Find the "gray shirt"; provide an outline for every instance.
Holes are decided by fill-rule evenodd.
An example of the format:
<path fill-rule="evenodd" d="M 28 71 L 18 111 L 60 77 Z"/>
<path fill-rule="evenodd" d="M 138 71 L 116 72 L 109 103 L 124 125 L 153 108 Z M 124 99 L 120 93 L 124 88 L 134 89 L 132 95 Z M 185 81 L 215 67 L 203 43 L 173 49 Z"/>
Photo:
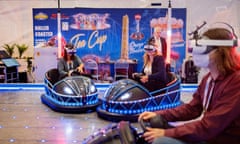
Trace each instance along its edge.
<path fill-rule="evenodd" d="M 68 64 L 70 63 L 66 63 L 68 62 L 63 59 L 65 58 L 60 58 L 58 62 L 57 66 L 60 76 L 60 78 L 62 78 L 66 76 L 70 70 L 75 70 L 79 65 L 83 63 L 81 59 L 77 56 L 75 55 L 73 60 L 72 63 Z"/>

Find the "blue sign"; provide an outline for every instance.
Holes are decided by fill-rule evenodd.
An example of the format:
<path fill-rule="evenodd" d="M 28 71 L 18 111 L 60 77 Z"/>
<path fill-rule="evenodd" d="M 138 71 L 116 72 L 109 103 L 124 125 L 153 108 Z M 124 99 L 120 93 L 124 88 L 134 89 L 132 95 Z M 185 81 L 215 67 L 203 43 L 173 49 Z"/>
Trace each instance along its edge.
<path fill-rule="evenodd" d="M 35 48 L 39 45 L 53 46 L 57 46 L 58 26 L 58 14 L 61 15 L 60 23 L 61 29 L 61 42 L 63 45 L 69 42 L 73 43 L 77 49 L 77 53 L 82 59 L 93 58 L 100 62 L 111 61 L 115 61 L 122 58 L 132 60 L 136 60 L 138 63 L 138 70 L 142 69 L 143 59 L 143 48 L 147 41 L 152 35 L 155 27 L 160 27 L 163 29 L 162 36 L 166 38 L 168 15 L 168 9 L 164 8 L 160 9 L 152 8 L 81 8 L 64 8 L 58 13 L 58 9 L 54 8 L 33 8 L 33 21 L 34 43 Z M 186 8 L 173 8 L 172 11 L 171 23 L 172 29 L 172 38 L 171 59 L 173 59 L 176 64 L 176 69 L 180 70 L 182 62 L 185 57 L 186 17 Z"/>

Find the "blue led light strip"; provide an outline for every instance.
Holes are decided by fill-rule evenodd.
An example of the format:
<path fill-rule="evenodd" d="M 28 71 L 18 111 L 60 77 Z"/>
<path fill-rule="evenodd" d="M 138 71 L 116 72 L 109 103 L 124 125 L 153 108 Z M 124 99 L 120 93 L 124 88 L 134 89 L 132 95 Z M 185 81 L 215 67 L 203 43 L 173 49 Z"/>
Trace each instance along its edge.
<path fill-rule="evenodd" d="M 44 90 L 44 83 L 0 83 L 0 91 L 3 90 L 1 91 L 16 90 Z M 181 84 L 181 91 L 184 92 L 192 92 L 196 90 L 198 86 L 198 84 Z M 97 89 L 101 91 L 102 92 L 106 90 L 111 84 L 109 83 L 96 83 L 95 85 Z"/>

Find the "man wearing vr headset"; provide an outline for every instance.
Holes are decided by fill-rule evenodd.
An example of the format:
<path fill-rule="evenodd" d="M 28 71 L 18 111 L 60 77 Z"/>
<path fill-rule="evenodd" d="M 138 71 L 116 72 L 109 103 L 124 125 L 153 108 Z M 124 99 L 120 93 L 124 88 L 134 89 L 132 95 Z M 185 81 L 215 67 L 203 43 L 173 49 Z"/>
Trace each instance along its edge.
<path fill-rule="evenodd" d="M 142 85 L 148 89 L 149 91 L 153 91 L 157 90 L 166 86 L 167 81 L 166 67 L 164 58 L 161 53 L 158 52 L 156 46 L 154 42 L 150 39 L 148 42 L 148 44 L 144 46 L 144 50 L 145 52 L 143 57 L 144 59 L 144 65 L 141 73 L 133 73 L 132 78 L 137 81 Z"/>
<path fill-rule="evenodd" d="M 209 72 L 205 75 L 193 96 L 193 99 L 188 103 L 183 104 L 177 108 L 153 112 L 145 112 L 140 114 L 139 119 L 147 120 L 159 114 L 169 122 L 186 121 L 183 125 L 176 126 L 168 129 L 152 128 L 148 127 L 146 132 L 143 135 L 145 140 L 153 144 L 228 144 L 240 144 L 240 110 L 239 106 L 240 102 L 240 60 L 236 50 L 237 40 L 233 38 L 233 34 L 228 29 L 222 28 L 212 28 L 204 32 L 201 38 L 193 41 L 194 45 L 195 45 L 192 50 L 194 63 L 198 66 L 208 68 Z"/>
<path fill-rule="evenodd" d="M 76 55 L 75 56 L 76 50 L 74 47 L 71 43 L 67 43 L 64 50 L 64 54 L 63 58 L 60 58 L 57 65 L 59 72 L 60 76 L 60 80 L 61 79 L 67 76 L 71 76 L 74 73 L 78 73 L 80 74 L 84 72 L 84 65 L 81 59 Z"/>

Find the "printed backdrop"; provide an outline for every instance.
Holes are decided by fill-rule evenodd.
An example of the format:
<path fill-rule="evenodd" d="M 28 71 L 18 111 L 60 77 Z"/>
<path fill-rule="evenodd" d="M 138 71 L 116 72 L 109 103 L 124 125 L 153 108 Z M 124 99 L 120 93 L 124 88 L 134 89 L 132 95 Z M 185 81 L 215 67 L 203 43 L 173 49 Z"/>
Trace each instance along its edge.
<path fill-rule="evenodd" d="M 152 35 L 154 27 L 159 26 L 163 28 L 162 36 L 166 38 L 167 29 L 168 9 L 140 8 L 129 9 L 117 8 L 112 9 L 108 8 L 64 8 L 60 10 L 61 18 L 60 24 L 61 26 L 61 42 L 63 45 L 69 42 L 73 43 L 77 49 L 77 53 L 82 59 L 93 58 L 99 62 L 114 61 L 124 57 L 137 62 L 138 71 L 142 68 L 143 63 L 142 58 L 144 52 L 143 48 L 147 41 Z M 57 34 L 58 36 L 58 21 L 57 17 L 58 9 L 52 8 L 33 8 L 33 20 L 34 42 L 35 48 L 41 48 L 57 47 L 58 43 Z M 185 57 L 186 19 L 186 8 L 173 8 L 171 21 L 172 25 L 172 37 L 171 60 L 175 70 L 179 72 L 182 62 Z"/>

